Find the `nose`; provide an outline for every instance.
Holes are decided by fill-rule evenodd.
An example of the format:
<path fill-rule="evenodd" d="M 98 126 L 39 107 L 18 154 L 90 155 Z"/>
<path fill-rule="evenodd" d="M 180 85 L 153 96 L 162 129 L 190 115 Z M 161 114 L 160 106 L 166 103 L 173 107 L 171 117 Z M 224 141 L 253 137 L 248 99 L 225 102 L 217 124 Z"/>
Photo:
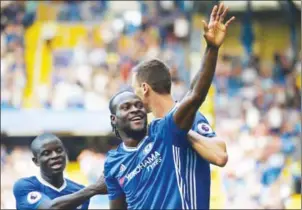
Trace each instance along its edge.
<path fill-rule="evenodd" d="M 130 112 L 137 112 L 139 110 L 134 104 L 132 107 L 131 105 Z"/>
<path fill-rule="evenodd" d="M 58 154 L 56 151 L 52 151 L 51 156 L 52 159 L 54 159 L 60 156 Z"/>

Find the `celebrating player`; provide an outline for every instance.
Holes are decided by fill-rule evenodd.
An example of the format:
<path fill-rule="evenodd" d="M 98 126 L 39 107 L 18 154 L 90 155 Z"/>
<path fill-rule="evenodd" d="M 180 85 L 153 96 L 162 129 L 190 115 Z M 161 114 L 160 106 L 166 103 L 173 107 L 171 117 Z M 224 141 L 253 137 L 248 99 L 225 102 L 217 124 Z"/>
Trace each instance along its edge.
<path fill-rule="evenodd" d="M 227 155 L 226 146 L 223 140 L 217 136 L 210 126 L 207 120 L 202 114 L 198 112 L 195 118 L 192 129 L 189 131 L 187 139 L 190 145 L 181 146 L 179 152 L 173 151 L 173 155 L 177 156 L 177 160 L 173 160 L 180 164 L 176 170 L 180 170 L 180 175 L 178 176 L 179 182 L 183 184 L 182 188 L 187 188 L 187 192 L 192 192 L 193 195 L 189 195 L 191 206 L 188 208 L 199 209 L 209 209 L 211 179 L 209 162 L 219 166 L 224 166 L 227 161 Z M 171 110 L 176 106 L 171 94 L 171 78 L 168 67 L 164 63 L 156 59 L 143 62 L 134 68 L 133 81 L 133 87 L 137 95 L 143 100 L 145 107 L 151 111 L 155 118 L 162 118 Z M 215 73 L 218 51 L 225 37 L 227 28 L 234 19 L 234 16 L 224 24 L 223 22 L 228 10 L 222 3 L 219 7 L 215 6 L 212 11 L 209 24 L 203 21 L 205 34 L 204 34 L 207 44 L 206 51 L 201 69 L 195 77 L 188 93 L 184 100 L 186 101 L 188 96 L 190 98 L 197 82 L 199 79 L 200 96 L 203 102 L 205 99 Z M 189 183 L 190 180 L 194 184 Z"/>
<path fill-rule="evenodd" d="M 171 95 L 171 78 L 168 67 L 164 63 L 156 59 L 147 61 L 143 62 L 134 68 L 133 81 L 132 85 L 135 92 L 143 101 L 147 109 L 151 111 L 156 118 L 161 118 L 176 105 Z M 215 72 L 218 52 L 219 48 L 223 42 L 226 34 L 226 30 L 228 26 L 234 19 L 233 17 L 223 25 L 223 21 L 227 13 L 228 8 L 224 8 L 224 4 L 220 4 L 219 7 L 215 6 L 212 12 L 209 24 L 203 21 L 205 34 L 204 34 L 207 44 L 206 51 L 201 69 L 195 77 L 191 86 L 191 91 L 197 79 L 201 77 L 203 81 L 202 88 L 202 98 L 204 102 L 210 86 Z M 193 148 L 202 158 L 198 158 L 199 162 L 203 162 L 203 164 L 209 176 L 209 166 L 207 162 L 220 166 L 224 166 L 227 161 L 227 157 L 226 146 L 224 142 L 221 138 L 217 138 L 209 125 L 207 119 L 202 114 L 198 113 L 195 120 L 192 130 L 188 133 L 188 138 Z M 213 137 L 210 142 L 208 137 Z"/>
<path fill-rule="evenodd" d="M 227 161 L 227 156 L 225 143 L 221 138 L 217 137 L 215 133 L 211 128 L 207 120 L 202 114 L 197 113 L 192 129 L 188 134 L 188 139 L 191 145 L 184 150 L 180 151 L 178 155 L 196 164 L 190 167 L 189 172 L 193 174 L 193 181 L 197 183 L 194 186 L 187 182 L 187 177 L 179 177 L 180 181 L 195 194 L 199 195 L 197 200 L 195 197 L 194 204 L 190 208 L 209 209 L 210 187 L 210 171 L 209 162 L 219 166 L 224 166 Z M 159 60 L 151 60 L 142 63 L 135 68 L 135 72 L 133 80 L 133 87 L 135 91 L 142 99 L 146 107 L 150 109 L 156 118 L 160 118 L 166 115 L 175 105 L 170 93 L 171 87 L 171 79 L 168 67 Z M 202 101 L 205 100 L 206 96 L 211 84 L 214 74 L 217 60 L 218 50 L 222 43 L 226 34 L 226 30 L 228 26 L 234 18 L 233 16 L 225 25 L 223 23 L 227 10 L 222 3 L 219 7 L 215 6 L 212 12 L 210 21 L 208 26 L 204 21 L 205 38 L 208 44 L 203 64 L 200 71 L 196 76 L 191 86 L 191 91 L 196 81 L 201 77 L 203 81 L 201 88 L 201 95 Z M 197 152 L 200 156 L 196 155 Z"/>
<path fill-rule="evenodd" d="M 63 172 L 66 165 L 66 152 L 62 142 L 57 136 L 50 134 L 42 134 L 34 139 L 31 145 L 31 150 L 33 154 L 33 161 L 40 169 L 40 176 L 35 176 L 19 179 L 14 185 L 13 191 L 16 201 L 16 208 L 24 210 L 29 209 L 88 209 L 89 203 L 89 199 L 95 195 L 106 192 L 106 186 L 104 185 L 104 181 L 102 177 L 95 183 L 85 188 L 83 186 L 63 177 Z"/>
<path fill-rule="evenodd" d="M 166 115 L 162 118 L 152 121 L 147 132 L 147 117 L 143 102 L 134 94 L 130 92 L 122 92 L 113 97 L 110 102 L 111 122 L 117 136 L 118 136 L 124 141 L 117 149 L 109 152 L 105 165 L 105 178 L 109 195 L 111 209 L 123 208 L 138 209 L 189 209 L 208 208 L 209 193 L 209 184 L 202 185 L 203 182 L 209 182 L 209 176 L 197 177 L 195 176 L 205 172 L 209 165 L 204 162 L 199 163 L 196 154 L 191 150 L 191 146 L 186 139 L 188 132 L 193 125 L 196 113 L 204 99 L 203 88 L 210 86 L 211 81 L 205 81 L 200 74 L 196 80 L 195 84 L 189 93 L 178 106 L 173 108 L 173 103 L 170 110 L 164 110 Z M 208 42 L 208 44 L 217 44 L 213 46 L 214 52 L 207 52 L 214 54 L 210 64 L 204 67 L 206 70 L 204 74 L 212 75 L 214 71 L 217 58 L 218 48 L 222 43 L 225 33 L 226 26 L 233 20 L 233 18 L 228 21 L 225 26 L 222 22 L 227 10 L 221 4 L 218 10 L 216 5 L 212 13 L 212 17 L 215 18 L 213 25 L 205 26 L 206 32 L 212 30 L 212 34 L 207 34 L 213 38 L 214 42 Z M 155 96 L 156 92 L 152 89 L 162 88 L 156 84 L 152 87 L 145 81 L 140 81 L 144 101 L 147 103 L 151 96 Z M 203 132 L 210 135 L 214 135 L 205 118 L 202 118 L 202 122 L 197 125 Z M 170 77 L 166 74 L 167 78 L 165 88 L 171 84 Z M 140 69 L 144 64 L 138 66 L 137 80 L 140 80 Z M 164 65 L 158 65 L 159 69 L 168 70 Z M 205 191 L 196 191 L 200 187 L 208 188 Z M 155 63 L 151 62 L 151 68 L 155 64 L 161 63 L 157 59 Z M 223 33 L 217 33 L 217 29 L 224 29 Z M 161 75 L 157 75 L 160 79 L 166 79 Z M 216 28 L 210 28 L 215 26 L 216 23 Z M 166 94 L 170 93 L 169 89 Z"/>

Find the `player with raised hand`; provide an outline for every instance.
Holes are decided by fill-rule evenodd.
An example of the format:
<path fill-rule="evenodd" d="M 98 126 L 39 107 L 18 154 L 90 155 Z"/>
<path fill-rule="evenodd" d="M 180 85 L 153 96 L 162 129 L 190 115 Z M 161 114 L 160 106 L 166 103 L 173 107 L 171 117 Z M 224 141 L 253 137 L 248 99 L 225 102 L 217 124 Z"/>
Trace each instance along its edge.
<path fill-rule="evenodd" d="M 176 107 L 173 101 L 165 100 L 170 105 L 169 109 L 155 99 L 162 99 L 157 92 L 167 96 L 170 92 L 171 81 L 169 74 L 152 74 L 152 71 L 161 72 L 168 72 L 168 68 L 159 60 L 146 61 L 138 66 L 136 77 L 138 85 L 137 92 L 143 100 L 144 104 L 157 115 L 162 114 L 161 118 L 153 121 L 147 131 L 146 111 L 141 100 L 131 92 L 122 92 L 113 97 L 110 102 L 111 122 L 116 134 L 124 141 L 116 150 L 109 151 L 105 166 L 105 178 L 109 194 L 111 209 L 123 208 L 136 209 L 209 209 L 209 173 L 204 176 L 200 176 L 205 172 L 209 171 L 209 167 L 205 160 L 198 165 L 198 160 L 187 138 L 188 131 L 193 127 L 196 114 L 206 95 L 205 90 L 209 88 L 215 69 L 217 59 L 218 49 L 222 43 L 224 38 L 221 34 L 225 34 L 225 29 L 221 25 L 227 10 L 221 4 L 219 8 L 214 8 L 212 13 L 213 21 L 209 25 L 205 24 L 207 36 L 211 38 L 208 44 L 207 57 L 211 59 L 205 61 L 196 78 L 195 83 L 185 98 Z M 197 125 L 202 133 L 211 136 L 215 135 L 202 117 L 202 122 Z M 148 83 L 145 78 L 152 78 L 153 82 Z M 223 29 L 221 33 L 216 33 L 218 29 Z M 140 77 L 140 73 L 146 75 L 146 77 Z M 228 24 L 235 18 L 231 18 L 227 23 Z M 157 83 L 155 77 L 160 78 Z"/>
<path fill-rule="evenodd" d="M 143 62 L 134 68 L 133 79 L 132 85 L 135 92 L 143 101 L 147 109 L 152 112 L 155 118 L 161 118 L 176 105 L 171 94 L 171 76 L 169 72 L 169 69 L 164 63 L 157 59 L 147 61 Z M 210 18 L 209 25 L 203 20 L 204 30 L 204 36 L 207 43 L 207 47 L 205 53 L 201 68 L 195 77 L 191 85 L 189 93 L 193 88 L 198 78 L 201 78 L 203 82 L 201 88 L 202 103 L 205 99 L 213 79 L 216 67 L 218 53 L 219 49 L 223 42 L 227 32 L 227 28 L 234 19 L 234 17 L 230 18 L 225 24 L 223 22 L 228 10 L 222 3 L 218 6 L 214 6 Z M 205 160 L 218 166 L 224 166 L 227 161 L 227 154 L 225 142 L 222 138 L 214 137 L 215 134 L 210 127 L 206 118 L 200 113 L 198 112 L 193 126 L 188 135 L 188 138 L 194 150 Z M 208 137 L 213 137 L 210 142 Z"/>

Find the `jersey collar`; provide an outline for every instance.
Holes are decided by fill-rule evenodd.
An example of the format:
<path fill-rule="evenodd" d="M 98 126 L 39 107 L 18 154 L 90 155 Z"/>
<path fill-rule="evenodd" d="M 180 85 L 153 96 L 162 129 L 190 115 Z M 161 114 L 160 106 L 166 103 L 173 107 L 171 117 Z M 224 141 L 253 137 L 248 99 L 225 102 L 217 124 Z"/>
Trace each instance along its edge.
<path fill-rule="evenodd" d="M 138 145 L 137 147 L 127 147 L 124 143 L 123 141 L 122 145 L 123 149 L 128 152 L 137 151 L 143 144 L 148 137 L 147 135 Z"/>
<path fill-rule="evenodd" d="M 36 177 L 39 182 L 44 185 L 58 192 L 61 192 L 63 190 L 67 187 L 67 183 L 64 177 L 64 182 L 62 186 L 59 188 L 56 187 L 52 185 L 45 180 L 39 175 L 36 176 Z"/>

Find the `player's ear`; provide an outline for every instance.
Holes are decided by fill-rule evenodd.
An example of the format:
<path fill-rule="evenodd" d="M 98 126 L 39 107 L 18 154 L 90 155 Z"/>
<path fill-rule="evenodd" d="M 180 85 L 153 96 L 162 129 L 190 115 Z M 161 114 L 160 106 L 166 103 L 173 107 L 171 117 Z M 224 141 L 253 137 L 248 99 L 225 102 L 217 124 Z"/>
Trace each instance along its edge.
<path fill-rule="evenodd" d="M 149 89 L 149 85 L 148 84 L 144 82 L 143 84 L 142 82 L 142 89 L 143 95 L 146 95 L 148 93 Z"/>
<path fill-rule="evenodd" d="M 36 166 L 40 166 L 39 162 L 38 161 L 36 156 L 35 155 L 32 159 L 32 160 Z"/>
<path fill-rule="evenodd" d="M 116 124 L 116 116 L 112 114 L 110 115 L 111 123 L 114 127 Z"/>

